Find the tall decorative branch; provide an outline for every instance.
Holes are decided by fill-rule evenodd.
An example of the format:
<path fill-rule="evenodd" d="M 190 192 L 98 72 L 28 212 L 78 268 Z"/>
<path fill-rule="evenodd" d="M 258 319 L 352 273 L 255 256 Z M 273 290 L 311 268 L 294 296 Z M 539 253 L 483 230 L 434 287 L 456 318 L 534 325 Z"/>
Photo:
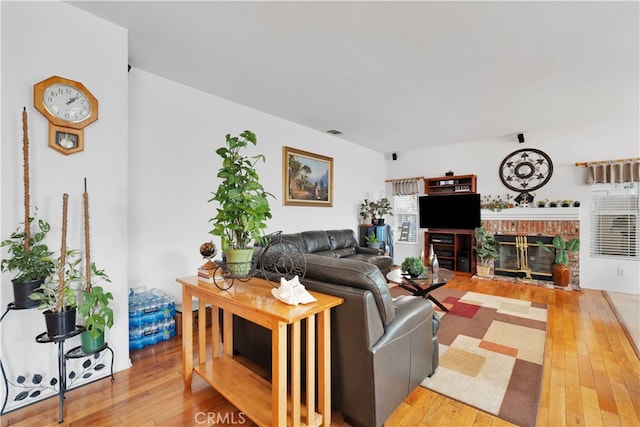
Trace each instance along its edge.
<path fill-rule="evenodd" d="M 60 312 L 64 309 L 64 301 L 63 299 L 65 283 L 65 274 L 66 252 L 67 223 L 68 193 L 63 193 L 63 209 L 62 230 L 62 234 L 60 258 L 60 263 L 59 276 L 57 306 L 57 311 Z"/>
<path fill-rule="evenodd" d="M 23 123 L 23 168 L 24 172 L 23 176 L 24 186 L 24 232 L 25 236 L 24 241 L 24 250 L 26 254 L 30 249 L 30 213 L 29 209 L 30 203 L 30 192 L 29 163 L 29 148 L 28 131 L 26 107 L 23 107 L 22 119 Z"/>
<path fill-rule="evenodd" d="M 85 251 L 85 265 L 86 271 L 85 275 L 86 279 L 86 291 L 91 291 L 91 278 L 92 270 L 91 272 L 90 251 L 89 212 L 89 198 L 87 190 L 86 177 L 84 180 L 84 191 L 83 195 L 84 215 L 84 229 Z"/>

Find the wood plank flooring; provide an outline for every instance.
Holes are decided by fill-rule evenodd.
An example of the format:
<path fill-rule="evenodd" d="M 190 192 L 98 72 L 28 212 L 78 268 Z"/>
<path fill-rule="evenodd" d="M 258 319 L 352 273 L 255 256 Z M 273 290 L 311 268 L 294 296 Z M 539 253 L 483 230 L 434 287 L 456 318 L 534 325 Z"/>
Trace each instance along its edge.
<path fill-rule="evenodd" d="M 546 303 L 549 309 L 543 385 L 538 417 L 538 426 L 640 426 L 640 363 L 608 302 L 600 291 L 588 290 L 574 292 L 501 282 L 458 277 L 446 285 L 453 288 Z M 252 425 L 252 423 L 202 380 L 195 376 L 191 390 L 184 391 L 181 375 L 181 355 L 179 338 L 131 352 L 133 368 L 117 373 L 115 382 L 105 379 L 66 393 L 63 426 L 155 426 Z M 386 426 L 502 426 L 510 423 L 418 386 L 387 420 Z M 52 398 L 2 416 L 1 426 L 57 426 L 58 399 Z M 333 425 L 347 426 L 338 412 L 333 414 Z"/>

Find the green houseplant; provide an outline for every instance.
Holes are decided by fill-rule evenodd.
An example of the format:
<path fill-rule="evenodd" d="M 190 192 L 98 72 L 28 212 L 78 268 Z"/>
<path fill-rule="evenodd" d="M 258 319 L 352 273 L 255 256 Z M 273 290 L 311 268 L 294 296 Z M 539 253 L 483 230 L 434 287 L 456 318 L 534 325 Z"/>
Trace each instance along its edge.
<path fill-rule="evenodd" d="M 478 227 L 474 229 L 475 241 L 474 249 L 476 257 L 478 260 L 477 272 L 479 277 L 490 277 L 491 260 L 499 258 L 499 252 L 500 242 L 496 240 L 494 234 L 490 232 L 483 227 Z"/>
<path fill-rule="evenodd" d="M 371 232 L 369 235 L 365 236 L 365 240 L 367 243 L 368 247 L 376 249 L 380 249 L 381 245 L 381 243 L 374 232 Z"/>
<path fill-rule="evenodd" d="M 580 242 L 578 238 L 574 238 L 567 240 L 560 235 L 555 235 L 552 241 L 551 247 L 541 241 L 537 241 L 538 246 L 547 252 L 552 253 L 555 251 L 554 262 L 552 266 L 552 278 L 555 285 L 564 287 L 568 286 L 570 278 L 569 253 L 578 251 L 580 246 Z"/>
<path fill-rule="evenodd" d="M 77 311 L 85 320 L 85 330 L 82 334 L 82 348 L 85 353 L 89 353 L 98 350 L 104 346 L 104 333 L 106 329 L 113 327 L 113 310 L 108 306 L 113 299 L 111 292 L 105 292 L 103 288 L 96 284 L 101 280 L 110 283 L 111 281 L 106 273 L 102 270 L 97 269 L 95 263 L 91 263 L 91 277 L 96 279 L 92 282 L 92 278 L 85 278 L 85 285 L 80 295 Z"/>
<path fill-rule="evenodd" d="M 24 224 L 13 232 L 8 239 L 1 242 L 0 246 L 8 248 L 9 257 L 3 258 L 0 264 L 0 269 L 4 272 L 8 271 L 15 274 L 12 280 L 14 292 L 14 303 L 17 308 L 35 308 L 38 304 L 29 298 L 30 294 L 44 283 L 44 281 L 52 276 L 56 269 L 56 265 L 52 257 L 53 253 L 44 242 L 46 236 L 50 229 L 50 225 L 46 221 L 39 219 L 35 215 L 29 218 L 28 225 Z M 33 225 L 37 225 L 37 229 L 32 234 L 31 229 Z"/>
<path fill-rule="evenodd" d="M 359 209 L 359 213 L 360 217 L 364 220 L 369 217 L 371 217 L 371 223 L 374 225 L 383 224 L 384 222 L 383 215 L 393 215 L 393 211 L 392 206 L 389 200 L 385 197 L 384 197 L 376 201 L 370 201 L 365 198 L 361 203 Z"/>
<path fill-rule="evenodd" d="M 251 259 L 253 254 L 252 239 L 259 239 L 266 226 L 266 220 L 272 217 L 268 197 L 273 195 L 265 191 L 259 180 L 255 165 L 260 161 L 265 161 L 264 155 L 258 155 L 250 157 L 243 155 L 242 151 L 250 144 L 257 145 L 256 135 L 250 131 L 246 130 L 238 136 L 226 135 L 226 145 L 215 150 L 222 159 L 222 167 L 218 170 L 217 177 L 222 180 L 212 198 L 208 202 L 215 201 L 219 203 L 216 216 L 209 221 L 213 223 L 213 228 L 210 233 L 221 237 L 223 250 L 226 256 L 228 268 L 233 275 L 247 275 L 251 268 Z"/>
<path fill-rule="evenodd" d="M 421 258 L 415 257 L 408 257 L 403 260 L 401 265 L 401 269 L 407 273 L 412 277 L 417 277 L 426 272 L 426 268 Z"/>
<path fill-rule="evenodd" d="M 48 333 L 50 337 L 65 335 L 74 330 L 75 326 L 77 303 L 76 294 L 81 278 L 79 267 L 82 260 L 77 250 L 68 250 L 59 257 L 56 263 L 57 273 L 43 283 L 36 291 L 30 295 L 31 299 L 37 302 L 39 308 L 44 313 Z"/>

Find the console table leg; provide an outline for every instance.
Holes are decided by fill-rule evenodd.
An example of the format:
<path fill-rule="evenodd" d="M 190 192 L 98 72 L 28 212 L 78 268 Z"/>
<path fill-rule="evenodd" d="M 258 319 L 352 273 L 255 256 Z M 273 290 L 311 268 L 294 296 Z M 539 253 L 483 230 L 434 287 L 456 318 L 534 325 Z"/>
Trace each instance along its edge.
<path fill-rule="evenodd" d="M 276 320 L 272 328 L 272 406 L 273 414 L 272 426 L 282 426 L 287 424 L 287 331 L 287 324 Z"/>
<path fill-rule="evenodd" d="M 183 287 L 182 298 L 184 310 L 183 309 L 182 330 L 182 346 L 183 368 L 183 373 L 184 389 L 190 389 L 191 387 L 193 372 L 193 327 L 192 296 L 186 287 Z"/>
<path fill-rule="evenodd" d="M 331 392 L 330 388 L 331 380 L 330 319 L 330 310 L 328 308 L 317 314 L 318 320 L 318 401 L 319 410 L 323 417 L 322 422 L 324 426 L 328 427 L 331 423 Z"/>

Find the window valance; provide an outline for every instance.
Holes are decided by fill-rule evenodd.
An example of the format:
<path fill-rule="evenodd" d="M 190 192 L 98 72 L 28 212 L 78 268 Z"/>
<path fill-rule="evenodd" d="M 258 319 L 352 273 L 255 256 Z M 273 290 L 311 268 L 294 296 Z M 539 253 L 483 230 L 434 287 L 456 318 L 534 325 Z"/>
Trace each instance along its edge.
<path fill-rule="evenodd" d="M 419 194 L 421 191 L 420 185 L 421 185 L 423 181 L 423 177 L 418 177 L 416 178 L 408 178 L 392 180 L 388 180 L 392 185 L 392 194 L 395 196 L 408 195 L 412 195 Z"/>
<path fill-rule="evenodd" d="M 610 183 L 619 183 L 640 182 L 640 158 L 630 158 L 628 159 L 609 160 L 601 161 L 576 163 L 576 166 L 584 166 L 586 169 L 585 183 L 589 184 Z"/>

